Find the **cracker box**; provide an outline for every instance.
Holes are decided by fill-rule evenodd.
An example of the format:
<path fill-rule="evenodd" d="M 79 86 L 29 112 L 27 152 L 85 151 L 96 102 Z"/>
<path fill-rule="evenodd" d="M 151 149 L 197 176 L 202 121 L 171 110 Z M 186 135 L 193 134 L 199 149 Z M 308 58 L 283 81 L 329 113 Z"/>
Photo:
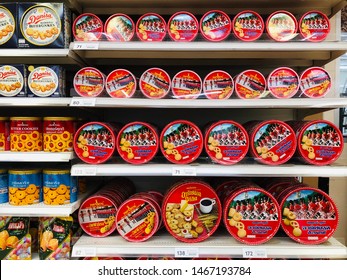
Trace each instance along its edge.
<path fill-rule="evenodd" d="M 0 3 L 0 48 L 17 48 L 18 33 L 17 16 L 17 3 Z"/>
<path fill-rule="evenodd" d="M 18 10 L 18 17 L 17 24 L 21 30 L 18 33 L 18 48 L 36 48 L 40 47 L 49 48 L 68 48 L 69 46 L 71 35 L 71 12 L 64 3 L 32 3 L 26 2 L 24 3 L 19 3 Z"/>
<path fill-rule="evenodd" d="M 27 97 L 26 69 L 25 65 L 21 64 L 15 65 L 0 65 L 0 96 L 9 97 Z"/>

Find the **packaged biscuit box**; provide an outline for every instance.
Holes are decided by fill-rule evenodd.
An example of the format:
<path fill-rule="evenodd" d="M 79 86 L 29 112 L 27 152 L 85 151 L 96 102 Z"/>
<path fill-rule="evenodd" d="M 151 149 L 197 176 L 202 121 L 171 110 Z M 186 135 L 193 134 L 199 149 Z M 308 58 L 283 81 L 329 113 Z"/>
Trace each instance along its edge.
<path fill-rule="evenodd" d="M 32 3 L 26 2 L 24 3 L 19 3 L 17 24 L 20 29 L 18 36 L 18 48 L 35 48 L 39 47 L 50 48 L 68 48 L 69 46 L 71 35 L 71 12 L 64 3 Z"/>
<path fill-rule="evenodd" d="M 31 236 L 29 233 L 29 217 L 0 217 L 0 260 L 30 260 L 32 255 L 31 252 Z"/>
<path fill-rule="evenodd" d="M 17 65 L 0 65 L 0 96 L 9 97 L 23 97 L 27 96 L 26 77 L 26 67 L 22 63 Z"/>
<path fill-rule="evenodd" d="M 16 20 L 17 16 L 17 3 L 0 3 L 0 48 L 17 48 L 18 27 L 17 26 Z"/>

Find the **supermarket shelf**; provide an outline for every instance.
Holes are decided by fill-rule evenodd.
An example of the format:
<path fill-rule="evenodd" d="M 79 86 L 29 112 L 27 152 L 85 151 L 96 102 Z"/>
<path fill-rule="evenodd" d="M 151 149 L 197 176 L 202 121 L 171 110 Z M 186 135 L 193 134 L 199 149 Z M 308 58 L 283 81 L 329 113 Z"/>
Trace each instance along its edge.
<path fill-rule="evenodd" d="M 31 97 L 25 98 L 27 97 L 1 97 L 0 100 L 0 106 L 20 106 L 33 107 L 31 106 L 40 107 L 65 107 L 69 105 L 71 101 L 71 98 L 49 98 Z"/>
<path fill-rule="evenodd" d="M 62 152 L 58 153 L 42 152 L 17 152 L 3 151 L 5 152 L 0 152 L 0 162 L 68 162 L 73 159 L 75 158 L 75 156 L 74 152 Z"/>
<path fill-rule="evenodd" d="M 159 164 L 157 163 L 151 163 L 140 165 L 134 165 L 119 163 L 101 164 L 97 165 L 85 164 L 73 164 L 71 171 L 72 176 L 241 176 L 267 177 L 275 174 L 279 177 L 294 176 L 317 177 L 343 177 L 347 176 L 347 166 L 332 165 L 330 166 L 315 166 L 299 164 L 285 164 L 276 166 L 263 165 L 256 163 L 240 163 L 235 165 L 227 166 L 215 164 L 201 163 L 195 163 L 188 165 L 178 165 L 166 163 Z"/>
<path fill-rule="evenodd" d="M 167 233 L 163 233 L 153 237 L 145 242 L 132 243 L 125 240 L 119 236 L 112 236 L 101 238 L 95 238 L 84 234 L 73 247 L 72 257 L 114 256 L 120 256 L 129 257 L 145 255 L 148 256 L 175 256 L 175 249 L 180 248 L 193 249 L 197 252 L 199 257 L 211 257 L 217 254 L 221 257 L 227 257 L 242 258 L 244 249 L 252 249 L 260 251 L 268 258 L 347 258 L 347 251 L 344 245 L 334 238 L 330 238 L 327 242 L 316 246 L 299 244 L 286 237 L 275 237 L 263 245 L 249 246 L 240 243 L 227 234 L 216 234 L 202 242 L 198 243 L 182 243 Z"/>

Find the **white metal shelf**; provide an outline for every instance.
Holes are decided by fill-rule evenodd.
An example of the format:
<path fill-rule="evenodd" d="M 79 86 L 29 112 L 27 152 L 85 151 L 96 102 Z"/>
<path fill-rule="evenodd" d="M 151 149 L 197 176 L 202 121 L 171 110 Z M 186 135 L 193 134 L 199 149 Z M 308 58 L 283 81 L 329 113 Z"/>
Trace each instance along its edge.
<path fill-rule="evenodd" d="M 130 257 L 143 255 L 150 256 L 159 256 L 174 257 L 175 253 L 175 248 L 192 248 L 197 249 L 200 257 L 209 257 L 213 256 L 243 258 L 243 249 L 251 248 L 264 251 L 268 258 L 347 258 L 347 252 L 346 247 L 335 238 L 330 238 L 327 242 L 317 245 L 305 245 L 297 243 L 287 237 L 275 237 L 265 244 L 255 246 L 248 246 L 238 242 L 228 234 L 215 234 L 202 242 L 196 243 L 182 243 L 167 233 L 160 233 L 145 242 L 132 243 L 125 240 L 119 235 L 99 238 L 83 235 L 76 243 L 73 248 L 72 257 L 114 256 Z"/>
<path fill-rule="evenodd" d="M 58 152 L 60 153 L 46 152 L 41 151 L 39 152 L 18 152 L 2 151 L 4 152 L 0 152 L 0 162 L 68 162 L 73 159 L 75 158 L 75 156 L 74 152 Z"/>
<path fill-rule="evenodd" d="M 70 104 L 71 100 L 71 98 L 64 97 L 60 98 L 46 97 L 48 98 L 34 97 L 0 97 L 0 106 L 20 106 L 33 107 L 31 106 L 40 107 L 66 107 Z"/>

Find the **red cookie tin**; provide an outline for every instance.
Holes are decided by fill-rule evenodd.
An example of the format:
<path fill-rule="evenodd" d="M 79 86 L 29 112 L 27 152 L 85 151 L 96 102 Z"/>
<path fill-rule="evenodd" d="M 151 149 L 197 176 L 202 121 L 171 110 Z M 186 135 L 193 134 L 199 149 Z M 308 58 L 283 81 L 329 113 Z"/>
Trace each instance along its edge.
<path fill-rule="evenodd" d="M 135 76 L 129 71 L 125 69 L 117 69 L 115 70 L 114 70 L 108 75 L 106 79 L 106 83 L 105 87 L 108 94 L 110 96 L 114 98 L 129 98 L 133 96 L 136 91 L 136 87 L 137 85 Z"/>
<path fill-rule="evenodd" d="M 223 217 L 224 223 L 229 233 L 238 241 L 250 245 L 255 245 L 262 244 L 270 240 L 277 232 L 280 226 L 281 216 L 280 208 L 275 198 L 271 194 L 259 187 L 252 187 L 248 188 L 243 188 L 236 190 L 227 198 L 224 206 Z"/>
<path fill-rule="evenodd" d="M 184 70 L 179 72 L 173 77 L 172 82 L 172 89 L 173 97 L 179 99 L 194 99 L 198 98 L 201 93 L 202 89 L 202 81 L 199 75 L 195 72 L 191 70 Z"/>
<path fill-rule="evenodd" d="M 250 10 L 246 10 L 239 13 L 234 17 L 232 26 L 234 35 L 240 40 L 249 42 L 250 41 L 254 41 L 261 37 L 264 31 L 265 26 L 264 22 L 262 18 L 259 14 L 255 12 Z"/>
<path fill-rule="evenodd" d="M 330 90 L 332 84 L 332 80 L 328 72 L 324 69 L 320 67 L 310 67 L 303 72 L 300 77 L 300 88 L 302 92 L 306 97 L 313 98 L 320 98 L 325 96 Z"/>
<path fill-rule="evenodd" d="M 200 242 L 210 237 L 217 229 L 222 216 L 222 208 L 218 197 L 214 190 L 206 183 L 198 180 L 185 180 L 175 183 L 169 190 L 165 196 L 162 209 L 165 227 L 171 235 L 180 241 L 190 243 Z"/>
<path fill-rule="evenodd" d="M 181 11 L 176 13 L 172 15 L 168 22 L 167 29 L 168 27 L 168 33 L 171 39 L 175 41 L 183 42 L 187 42 L 192 41 L 195 39 L 198 34 L 199 28 L 199 23 L 195 16 L 194 15 L 190 13 L 185 11 Z"/>
<path fill-rule="evenodd" d="M 69 152 L 73 151 L 73 139 L 75 127 L 74 129 L 74 123 L 75 119 L 71 117 L 44 117 L 43 122 L 43 143 L 45 152 Z"/>
<path fill-rule="evenodd" d="M 222 121 L 216 122 L 209 126 L 205 135 L 204 142 L 205 150 L 208 155 L 213 161 L 221 164 L 228 165 L 234 164 L 242 160 L 246 155 L 248 151 L 249 145 L 249 141 L 247 131 L 239 124 L 233 121 L 226 120 Z"/>
<path fill-rule="evenodd" d="M 289 41 L 296 37 L 297 36 L 297 32 L 298 24 L 296 19 L 294 15 L 287 11 L 281 10 L 273 13 L 267 18 L 266 27 L 269 37 L 276 41 L 283 42 Z"/>
<path fill-rule="evenodd" d="M 2 151 L 6 151 L 10 150 L 10 125 L 9 118 L 5 117 L 0 117 L 0 152 Z"/>
<path fill-rule="evenodd" d="M 137 36 L 141 41 L 152 42 L 163 41 L 166 35 L 166 23 L 164 19 L 159 15 L 154 13 L 146 13 L 139 18 L 136 24 L 136 32 Z"/>
<path fill-rule="evenodd" d="M 320 42 L 325 40 L 328 35 L 330 31 L 330 22 L 328 17 L 323 13 L 319 11 L 313 10 L 314 11 L 309 11 L 302 16 L 299 22 L 299 31 L 302 37 L 306 40 L 313 42 Z"/>
<path fill-rule="evenodd" d="M 141 122 L 132 122 L 124 126 L 119 132 L 117 138 L 117 150 L 122 159 L 132 164 L 141 164 L 146 163 L 152 160 L 157 153 L 159 146 L 159 137 L 156 129 L 151 125 L 147 123 Z"/>
<path fill-rule="evenodd" d="M 116 148 L 116 138 L 117 130 L 114 125 L 106 123 L 96 122 L 90 122 L 83 125 L 79 128 L 75 134 L 74 139 L 74 150 L 77 156 L 83 161 L 87 163 L 93 164 L 97 164 L 106 162 L 113 154 Z"/>
<path fill-rule="evenodd" d="M 85 67 L 81 69 L 75 74 L 75 76 L 73 82 L 74 88 L 78 95 L 82 96 L 83 97 L 96 97 L 102 95 L 104 91 L 105 78 L 104 74 L 97 69 L 92 67 Z"/>
<path fill-rule="evenodd" d="M 299 88 L 299 77 L 297 73 L 293 69 L 286 67 L 279 67 L 270 73 L 267 79 L 267 83 L 268 89 L 273 97 L 280 98 L 290 98 L 294 96 L 298 92 Z"/>
<path fill-rule="evenodd" d="M 178 120 L 168 124 L 161 132 L 160 141 L 160 148 L 162 153 L 170 162 L 178 164 L 186 164 L 190 163 L 194 161 L 198 158 L 202 151 L 203 147 L 203 136 L 199 128 L 194 124 L 188 121 L 184 120 Z"/>
<path fill-rule="evenodd" d="M 104 28 L 105 35 L 108 41 L 124 42 L 131 41 L 135 33 L 135 25 L 131 18 L 130 17 L 126 15 L 121 13 L 117 13 L 109 17 L 106 22 Z"/>
<path fill-rule="evenodd" d="M 74 20 L 72 31 L 73 31 L 74 39 L 77 41 L 98 41 L 101 37 L 103 33 L 103 23 L 99 17 L 94 14 L 90 13 L 83 13 Z"/>
<path fill-rule="evenodd" d="M 204 14 L 200 20 L 200 31 L 203 36 L 206 40 L 211 41 L 217 42 L 218 41 L 222 41 L 228 37 L 231 31 L 232 27 L 231 25 L 231 21 L 229 17 L 225 12 L 217 10 L 212 10 Z"/>
<path fill-rule="evenodd" d="M 139 82 L 139 86 L 141 91 L 147 98 L 156 99 L 164 98 L 168 93 L 170 89 L 171 85 L 171 79 L 168 73 L 163 70 L 159 68 L 151 68 L 147 70 L 141 75 Z"/>
<path fill-rule="evenodd" d="M 204 79 L 203 84 L 203 91 L 205 96 L 209 99 L 227 99 L 232 95 L 234 88 L 234 83 L 232 78 L 229 73 L 226 72 L 221 70 L 215 70 L 206 75 Z"/>
<path fill-rule="evenodd" d="M 234 82 L 235 86 L 235 91 L 238 97 L 244 99 L 255 99 L 260 98 L 263 93 L 265 92 L 266 88 L 266 80 L 262 73 L 256 70 L 250 69 L 251 70 L 246 70 L 242 72 L 237 75 Z"/>

